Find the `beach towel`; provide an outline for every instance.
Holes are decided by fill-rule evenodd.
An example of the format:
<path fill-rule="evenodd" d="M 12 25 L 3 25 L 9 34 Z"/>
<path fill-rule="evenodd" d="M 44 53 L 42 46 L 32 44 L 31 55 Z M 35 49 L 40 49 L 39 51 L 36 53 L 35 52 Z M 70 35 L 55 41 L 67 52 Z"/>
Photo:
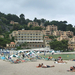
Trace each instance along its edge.
<path fill-rule="evenodd" d="M 40 67 L 38 66 L 35 67 L 40 68 L 41 66 Z"/>
<path fill-rule="evenodd" d="M 2 60 L 5 60 L 5 57 L 1 57 Z"/>
<path fill-rule="evenodd" d="M 58 63 L 57 61 L 53 63 L 60 64 L 67 64 L 65 63 Z"/>

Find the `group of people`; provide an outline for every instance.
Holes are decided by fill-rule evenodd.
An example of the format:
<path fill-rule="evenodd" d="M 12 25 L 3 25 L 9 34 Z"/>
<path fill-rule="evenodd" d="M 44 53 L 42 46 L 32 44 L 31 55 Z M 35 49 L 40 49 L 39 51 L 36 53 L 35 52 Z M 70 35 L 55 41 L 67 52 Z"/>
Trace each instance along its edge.
<path fill-rule="evenodd" d="M 49 55 L 48 60 L 51 60 L 52 58 L 52 56 L 50 56 Z"/>
<path fill-rule="evenodd" d="M 37 68 L 41 67 L 43 68 L 47 68 L 56 67 L 54 65 L 50 66 L 51 65 L 45 65 L 42 63 L 43 64 L 38 64 L 40 65 L 36 66 Z M 71 69 L 66 71 L 70 72 L 75 72 L 75 66 L 73 66 L 69 68 Z"/>
<path fill-rule="evenodd" d="M 60 57 L 58 57 L 58 58 L 54 60 L 57 61 L 53 63 L 68 63 L 66 61 L 62 61 L 64 60 Z"/>
<path fill-rule="evenodd" d="M 44 65 L 43 63 L 41 64 L 40 64 L 36 67 L 39 68 L 40 67 L 45 68 L 56 67 L 54 65 L 50 66 L 51 65 Z M 63 60 L 60 56 L 57 61 L 59 63 L 66 63 L 68 62 L 64 61 Z M 69 68 L 71 69 L 66 71 L 70 72 L 75 72 L 75 66 L 73 66 Z M 50 60 L 50 57 L 49 58 Z M 55 63 L 55 62 L 54 61 L 54 63 Z"/>
<path fill-rule="evenodd" d="M 65 61 L 62 60 L 64 59 L 60 59 L 55 62 L 53 63 L 68 63 Z"/>

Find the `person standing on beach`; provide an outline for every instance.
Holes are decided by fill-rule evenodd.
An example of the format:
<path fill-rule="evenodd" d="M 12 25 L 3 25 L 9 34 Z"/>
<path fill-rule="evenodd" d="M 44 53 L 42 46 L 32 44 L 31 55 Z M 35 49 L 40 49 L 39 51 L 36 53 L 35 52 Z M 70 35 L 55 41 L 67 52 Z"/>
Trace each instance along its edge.
<path fill-rule="evenodd" d="M 23 60 L 25 56 L 23 52 L 22 56 L 23 58 Z"/>

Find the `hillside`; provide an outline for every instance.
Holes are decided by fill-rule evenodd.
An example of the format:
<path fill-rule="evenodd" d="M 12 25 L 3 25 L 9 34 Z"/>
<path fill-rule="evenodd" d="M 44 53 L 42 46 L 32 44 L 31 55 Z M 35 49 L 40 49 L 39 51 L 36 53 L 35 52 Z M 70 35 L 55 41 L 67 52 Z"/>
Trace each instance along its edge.
<path fill-rule="evenodd" d="M 28 27 L 28 23 L 30 22 L 34 22 L 33 21 L 38 23 L 39 25 L 40 26 L 40 25 L 42 22 L 45 27 L 48 25 L 52 25 L 53 24 L 57 26 L 58 28 L 58 30 L 66 31 L 70 31 L 69 30 L 74 32 L 75 35 L 75 29 L 72 24 L 68 24 L 67 21 L 57 21 L 53 20 L 55 21 L 50 21 L 43 18 L 41 19 L 37 19 L 35 16 L 34 20 L 25 19 L 25 15 L 24 14 L 20 14 L 19 17 L 17 15 L 13 14 L 5 14 L 0 12 L 0 34 L 2 34 L 6 32 L 17 30 L 23 29 L 28 30 L 42 30 L 42 28 L 40 27 L 31 27 L 32 26 Z M 9 23 L 11 22 L 11 21 L 13 21 L 17 23 L 19 23 L 14 25 Z"/>

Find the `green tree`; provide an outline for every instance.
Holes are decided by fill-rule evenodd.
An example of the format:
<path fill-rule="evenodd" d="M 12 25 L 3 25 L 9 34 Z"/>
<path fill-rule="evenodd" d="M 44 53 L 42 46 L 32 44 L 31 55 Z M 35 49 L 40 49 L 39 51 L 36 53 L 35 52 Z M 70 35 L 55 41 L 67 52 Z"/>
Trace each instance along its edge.
<path fill-rule="evenodd" d="M 66 51 L 67 48 L 68 50 L 68 41 L 66 40 L 59 41 L 55 40 L 55 41 L 50 42 L 50 45 L 51 49 L 57 50 L 61 50 Z"/>
<path fill-rule="evenodd" d="M 26 42 L 25 41 L 22 45 L 21 43 L 21 47 L 26 47 L 28 43 Z"/>
<path fill-rule="evenodd" d="M 50 22 L 48 21 L 46 21 L 44 25 L 46 27 L 48 25 L 50 25 Z"/>
<path fill-rule="evenodd" d="M 25 17 L 24 14 L 21 14 L 20 17 L 20 24 L 22 24 L 22 25 L 26 23 L 25 21 Z"/>
<path fill-rule="evenodd" d="M 50 39 L 54 39 L 58 37 L 56 36 L 48 35 L 46 36 L 49 36 Z"/>
<path fill-rule="evenodd" d="M 73 28 L 74 36 L 75 34 L 75 28 Z"/>
<path fill-rule="evenodd" d="M 0 43 L 1 41 L 0 45 L 1 47 L 5 47 L 7 43 L 10 43 L 10 40 L 4 38 L 0 38 Z"/>
<path fill-rule="evenodd" d="M 19 24 L 16 24 L 13 26 L 13 30 L 20 30 L 24 27 Z"/>
<path fill-rule="evenodd" d="M 73 31 L 73 26 L 70 24 L 68 24 L 66 28 L 66 31 Z"/>
<path fill-rule="evenodd" d="M 42 28 L 37 26 L 35 27 L 31 27 L 31 30 L 42 30 Z"/>
<path fill-rule="evenodd" d="M 8 24 L 9 21 L 4 17 L 2 17 L 0 18 L 3 23 Z"/>
<path fill-rule="evenodd" d="M 43 17 L 41 20 L 42 23 L 45 23 L 46 21 Z"/>
<path fill-rule="evenodd" d="M 37 22 L 37 18 L 35 17 L 33 21 L 36 22 Z"/>
<path fill-rule="evenodd" d="M 2 29 L 0 25 L 0 34 L 2 34 Z"/>

